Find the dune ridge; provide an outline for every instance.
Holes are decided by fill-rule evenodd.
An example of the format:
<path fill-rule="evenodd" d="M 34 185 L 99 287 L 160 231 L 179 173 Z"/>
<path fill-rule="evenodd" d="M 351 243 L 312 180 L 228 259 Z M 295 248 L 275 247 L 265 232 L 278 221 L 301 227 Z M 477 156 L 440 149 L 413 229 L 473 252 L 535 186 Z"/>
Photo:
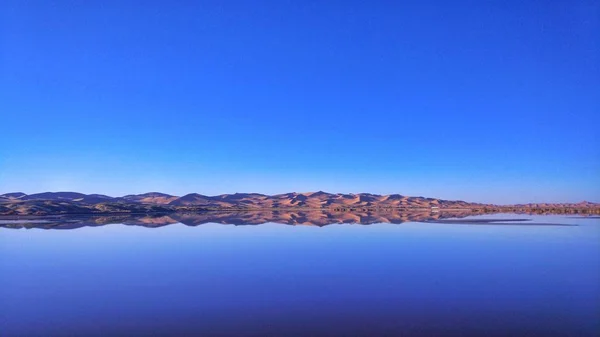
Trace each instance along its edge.
<path fill-rule="evenodd" d="M 98 194 L 86 194 L 74 192 L 48 192 L 29 194 L 17 192 L 0 195 L 0 215 L 44 215 L 69 214 L 149 213 L 191 212 L 217 210 L 264 210 L 268 209 L 299 210 L 356 210 L 361 211 L 377 209 L 446 210 L 522 210 L 561 210 L 572 213 L 600 213 L 600 204 L 588 202 L 551 204 L 547 203 L 507 205 L 500 205 L 476 203 L 459 200 L 447 200 L 434 198 L 406 196 L 399 194 L 381 195 L 369 193 L 331 193 L 318 191 L 301 193 L 294 192 L 272 195 L 256 193 L 239 193 L 210 196 L 194 193 L 178 196 L 157 192 L 153 192 L 115 197 Z"/>

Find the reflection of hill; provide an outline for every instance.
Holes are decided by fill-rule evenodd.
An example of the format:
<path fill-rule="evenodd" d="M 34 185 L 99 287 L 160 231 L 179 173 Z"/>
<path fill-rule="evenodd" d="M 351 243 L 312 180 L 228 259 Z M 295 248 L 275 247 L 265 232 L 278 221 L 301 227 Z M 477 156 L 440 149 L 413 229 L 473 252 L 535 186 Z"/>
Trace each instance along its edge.
<path fill-rule="evenodd" d="M 142 215 L 86 216 L 72 217 L 68 216 L 39 218 L 35 220 L 16 220 L 0 222 L 0 226 L 8 228 L 33 228 L 56 229 L 70 229 L 89 226 L 99 226 L 109 224 L 118 224 L 148 227 L 159 227 L 172 224 L 179 223 L 189 226 L 196 226 L 208 223 L 243 225 L 257 225 L 267 223 L 275 223 L 291 225 L 301 225 L 324 226 L 334 224 L 360 224 L 365 225 L 377 223 L 389 223 L 398 224 L 406 222 L 418 222 L 460 217 L 473 215 L 472 211 L 431 213 L 426 211 L 404 212 L 349 212 L 305 211 L 270 211 L 263 211 L 207 212 L 199 213 L 174 213 L 166 215 Z"/>

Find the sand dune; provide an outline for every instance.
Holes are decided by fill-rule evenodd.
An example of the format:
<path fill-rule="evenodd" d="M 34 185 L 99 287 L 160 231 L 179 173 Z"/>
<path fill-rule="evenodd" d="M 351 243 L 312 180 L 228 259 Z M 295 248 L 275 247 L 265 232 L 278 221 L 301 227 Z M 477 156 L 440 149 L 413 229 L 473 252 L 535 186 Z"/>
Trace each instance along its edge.
<path fill-rule="evenodd" d="M 49 192 L 33 194 L 11 193 L 0 195 L 0 215 L 41 215 L 64 214 L 136 213 L 155 213 L 190 212 L 212 210 L 234 210 L 293 209 L 370 211 L 376 209 L 421 209 L 425 210 L 472 209 L 504 209 L 509 208 L 513 210 L 550 209 L 571 209 L 600 211 L 600 204 L 587 202 L 572 204 L 550 204 L 546 203 L 503 206 L 468 202 L 457 200 L 447 200 L 432 198 L 403 196 L 399 194 L 381 195 L 367 193 L 347 194 L 318 191 L 299 193 L 295 192 L 268 196 L 256 193 L 240 193 L 209 196 L 196 193 L 188 194 L 180 197 L 157 192 L 113 197 L 97 194 L 85 194 L 73 192 Z"/>

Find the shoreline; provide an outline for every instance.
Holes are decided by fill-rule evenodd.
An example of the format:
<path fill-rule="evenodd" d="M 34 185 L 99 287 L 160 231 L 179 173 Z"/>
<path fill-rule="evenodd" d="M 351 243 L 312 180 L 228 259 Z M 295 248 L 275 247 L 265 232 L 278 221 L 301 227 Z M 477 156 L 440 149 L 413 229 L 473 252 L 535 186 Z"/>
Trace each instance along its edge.
<path fill-rule="evenodd" d="M 375 213 L 387 213 L 394 212 L 398 213 L 425 212 L 435 213 L 470 212 L 474 215 L 479 215 L 496 213 L 529 214 L 553 214 L 578 215 L 586 218 L 600 214 L 600 208 L 573 208 L 569 207 L 559 208 L 525 208 L 503 207 L 492 208 L 488 207 L 480 208 L 435 208 L 413 207 L 396 208 L 382 207 L 363 207 L 341 208 L 318 208 L 296 207 L 286 207 L 284 208 L 227 208 L 213 209 L 207 208 L 194 210 L 188 209 L 177 209 L 162 211 L 140 212 L 108 212 L 74 213 L 24 214 L 0 214 L 0 219 L 7 220 L 24 220 L 29 219 L 75 217 L 114 216 L 164 216 L 172 214 L 194 214 L 244 212 L 313 212 L 336 213 L 358 213 L 362 212 Z"/>

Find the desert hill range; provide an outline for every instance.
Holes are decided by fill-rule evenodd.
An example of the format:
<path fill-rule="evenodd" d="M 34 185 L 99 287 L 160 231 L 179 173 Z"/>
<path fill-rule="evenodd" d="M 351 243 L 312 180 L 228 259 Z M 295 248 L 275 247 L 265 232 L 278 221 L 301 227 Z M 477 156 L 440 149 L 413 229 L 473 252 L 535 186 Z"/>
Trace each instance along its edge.
<path fill-rule="evenodd" d="M 23 215 L 94 214 L 129 213 L 168 213 L 177 212 L 261 210 L 269 209 L 276 210 L 355 210 L 390 209 L 415 210 L 473 210 L 477 209 L 496 210 L 510 209 L 531 210 L 570 210 L 575 213 L 595 213 L 600 211 L 600 204 L 588 202 L 551 204 L 547 203 L 508 205 L 498 205 L 475 203 L 457 200 L 447 200 L 432 198 L 403 196 L 399 194 L 381 195 L 366 193 L 350 194 L 319 192 L 298 193 L 294 192 L 274 195 L 268 195 L 256 193 L 240 193 L 209 196 L 193 193 L 182 196 L 177 196 L 156 192 L 116 197 L 98 194 L 86 194 L 74 192 L 49 192 L 30 194 L 15 192 L 0 195 L 0 215 L 18 216 Z"/>

